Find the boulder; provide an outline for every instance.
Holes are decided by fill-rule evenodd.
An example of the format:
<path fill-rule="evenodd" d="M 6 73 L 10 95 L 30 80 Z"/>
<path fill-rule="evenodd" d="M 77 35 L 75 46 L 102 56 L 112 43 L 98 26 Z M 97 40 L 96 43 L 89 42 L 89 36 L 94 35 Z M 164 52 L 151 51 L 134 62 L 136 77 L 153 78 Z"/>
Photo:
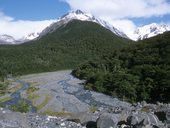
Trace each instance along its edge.
<path fill-rule="evenodd" d="M 133 126 L 137 128 L 141 128 L 145 127 L 152 128 L 152 126 L 159 126 L 159 120 L 156 115 L 155 115 L 151 113 L 135 113 L 131 115 L 127 118 L 127 121 L 128 125 Z"/>
<path fill-rule="evenodd" d="M 170 108 L 166 110 L 166 119 L 170 124 Z"/>
<path fill-rule="evenodd" d="M 121 115 L 117 114 L 116 114 L 105 113 L 101 114 L 97 121 L 97 128 L 117 128 L 117 125 L 119 121 L 119 116 Z"/>
<path fill-rule="evenodd" d="M 82 113 L 79 113 L 72 115 L 66 119 L 69 121 L 71 121 L 76 123 L 80 123 L 84 125 L 86 125 L 87 122 L 92 122 L 90 121 L 96 122 L 96 120 L 93 115 L 92 113 L 80 112 Z"/>

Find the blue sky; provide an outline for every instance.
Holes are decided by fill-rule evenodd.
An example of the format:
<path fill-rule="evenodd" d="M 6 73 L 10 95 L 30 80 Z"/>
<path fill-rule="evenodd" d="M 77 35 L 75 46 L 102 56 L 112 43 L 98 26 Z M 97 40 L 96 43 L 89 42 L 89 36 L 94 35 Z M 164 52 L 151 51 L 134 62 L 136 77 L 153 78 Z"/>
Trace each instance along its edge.
<path fill-rule="evenodd" d="M 107 21 L 111 24 L 120 29 L 128 35 L 128 33 L 132 33 L 137 27 L 145 25 L 152 23 L 159 23 L 157 24 L 164 23 L 170 25 L 170 0 L 0 0 L 0 34 L 9 34 L 17 38 L 19 38 L 29 33 L 36 31 L 41 31 L 47 26 L 66 13 L 70 11 L 79 9 L 85 12 L 90 13 L 97 17 Z"/>
<path fill-rule="evenodd" d="M 17 20 L 42 20 L 55 19 L 59 17 L 64 14 L 70 10 L 69 5 L 63 2 L 61 2 L 57 0 L 0 0 L 0 10 L 6 15 L 13 17 Z"/>
<path fill-rule="evenodd" d="M 38 20 L 42 20 L 55 19 L 63 15 L 69 11 L 71 9 L 68 3 L 60 0 L 0 0 L 0 12 L 1 10 L 4 14 L 12 17 L 16 19 L 14 20 L 31 20 L 35 21 Z M 168 13 L 167 15 L 157 16 L 142 18 L 144 17 L 136 18 L 130 18 L 135 24 L 139 26 L 155 22 L 159 22 L 157 23 L 163 22 L 167 23 L 170 22 L 170 16 Z M 80 1 L 82 0 L 78 0 Z M 156 1 L 158 0 L 154 0 Z M 168 2 L 170 2 L 169 0 Z"/>

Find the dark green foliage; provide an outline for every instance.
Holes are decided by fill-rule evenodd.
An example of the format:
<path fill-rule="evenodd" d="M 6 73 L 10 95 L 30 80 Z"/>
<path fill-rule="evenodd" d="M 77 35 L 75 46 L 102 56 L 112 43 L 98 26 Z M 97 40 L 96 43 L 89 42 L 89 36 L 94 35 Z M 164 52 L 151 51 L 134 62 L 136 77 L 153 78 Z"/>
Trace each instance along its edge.
<path fill-rule="evenodd" d="M 131 47 L 123 49 L 123 50 L 115 52 L 110 55 L 105 55 L 102 59 L 95 61 L 91 62 L 91 61 L 85 63 L 77 67 L 73 72 L 74 75 L 80 78 L 87 80 L 85 87 L 91 89 L 109 94 L 113 96 L 117 96 L 117 97 L 132 101 L 140 101 L 145 100 L 151 102 L 161 101 L 164 102 L 170 102 L 170 98 L 169 94 L 170 90 L 170 32 L 158 36 L 147 40 L 141 41 L 136 45 L 131 45 Z"/>
<path fill-rule="evenodd" d="M 70 22 L 66 25 L 62 26 L 55 31 L 44 36 L 38 40 L 23 44 L 12 46 L 14 45 L 9 46 L 9 45 L 5 46 L 1 45 L 0 48 L 0 79 L 8 74 L 19 75 L 33 73 L 51 71 L 59 70 L 64 69 L 73 69 L 79 64 L 88 59 L 93 59 L 100 58 L 103 54 L 107 54 L 113 51 L 113 49 L 118 49 L 127 45 L 131 41 L 118 37 L 108 30 L 95 23 L 78 21 L 74 20 L 75 21 Z"/>
<path fill-rule="evenodd" d="M 7 87 L 8 87 L 7 84 L 3 83 L 0 83 L 0 95 L 5 94 Z"/>
<path fill-rule="evenodd" d="M 30 111 L 30 107 L 28 103 L 26 101 L 22 100 L 21 99 L 18 103 L 18 104 L 11 106 L 11 108 L 13 111 L 22 112 L 20 113 L 25 113 Z"/>

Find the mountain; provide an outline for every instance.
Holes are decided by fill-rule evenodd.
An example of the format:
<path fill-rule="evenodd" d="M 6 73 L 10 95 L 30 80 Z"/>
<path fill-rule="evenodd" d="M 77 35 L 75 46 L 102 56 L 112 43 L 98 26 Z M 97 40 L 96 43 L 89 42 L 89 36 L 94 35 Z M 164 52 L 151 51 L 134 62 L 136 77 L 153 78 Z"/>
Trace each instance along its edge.
<path fill-rule="evenodd" d="M 80 10 L 76 10 L 76 11 L 71 12 L 64 15 L 60 18 L 57 20 L 58 21 L 54 23 L 42 31 L 42 33 L 40 33 L 40 36 L 47 34 L 47 33 L 55 31 L 56 29 L 62 25 L 66 24 L 72 20 L 88 21 L 97 23 L 98 24 L 113 32 L 115 34 L 121 37 L 128 38 L 124 33 L 120 31 L 116 28 L 112 26 L 112 25 L 107 22 L 93 16 L 93 15 L 85 13 Z"/>
<path fill-rule="evenodd" d="M 1 38 L 0 36 L 0 44 L 18 44 L 30 41 L 35 39 L 40 38 L 45 35 L 49 33 L 54 31 L 60 27 L 60 26 L 65 25 L 71 21 L 74 20 L 87 21 L 94 22 L 102 26 L 111 31 L 115 34 L 121 37 L 134 40 L 137 41 L 137 40 L 141 40 L 155 36 L 159 34 L 161 34 L 166 31 L 170 31 L 170 26 L 157 24 L 155 23 L 151 24 L 141 27 L 137 28 L 134 32 L 131 37 L 128 37 L 125 33 L 120 30 L 116 28 L 108 22 L 96 17 L 91 14 L 85 13 L 80 10 L 76 10 L 66 14 L 56 20 L 51 25 L 46 27 L 43 31 L 33 31 L 33 32 L 28 34 L 21 38 L 16 40 L 15 38 L 9 35 L 3 34 Z M 6 35 L 6 37 L 4 36 Z"/>
<path fill-rule="evenodd" d="M 40 35 L 40 32 L 33 32 L 23 37 L 22 39 L 26 41 L 32 40 L 36 38 Z"/>
<path fill-rule="evenodd" d="M 20 39 L 16 40 L 14 38 L 9 41 L 4 40 L 0 40 L 2 45 L 2 43 L 5 44 L 15 44 L 27 42 L 31 40 L 33 40 L 37 38 L 41 38 L 44 35 L 50 32 L 52 32 L 59 28 L 61 26 L 68 23 L 73 20 L 88 21 L 97 23 L 102 26 L 105 27 L 105 28 L 110 30 L 115 34 L 121 37 L 128 38 L 124 32 L 120 31 L 107 22 L 93 16 L 93 15 L 85 13 L 80 10 L 76 10 L 76 11 L 71 12 L 64 15 L 60 18 L 56 20 L 57 21 L 53 23 L 42 31 L 41 33 L 41 31 L 37 32 L 38 31 L 34 32 L 30 33 L 31 34 L 26 35 Z"/>
<path fill-rule="evenodd" d="M 13 37 L 9 35 L 3 34 L 5 35 L 0 35 L 0 44 L 14 44 L 12 45 L 16 44 L 20 44 L 34 39 L 39 36 L 39 33 L 32 33 L 28 35 L 27 35 L 22 38 L 17 40 Z"/>
<path fill-rule="evenodd" d="M 105 55 L 104 57 L 97 60 L 88 61 L 78 66 L 72 73 L 77 77 L 86 80 L 85 88 L 105 93 L 115 97 L 118 97 L 124 100 L 130 100 L 131 102 L 138 101 L 157 102 L 157 101 L 170 103 L 169 91 L 170 93 L 170 32 L 164 32 L 166 33 L 151 38 L 140 41 L 129 47 L 122 49 L 124 50 L 115 51 L 114 53 Z"/>
<path fill-rule="evenodd" d="M 72 20 L 66 24 L 62 25 L 56 29 L 36 39 L 22 44 L 16 45 L 7 45 L 9 46 L 4 45 L 0 46 L 0 77 L 3 77 L 9 74 L 17 75 L 24 74 L 52 71 L 64 69 L 72 69 L 81 63 L 88 60 L 94 60 L 106 54 L 110 54 L 115 49 L 119 49 L 124 47 L 128 45 L 131 41 L 125 38 L 120 37 L 116 35 L 109 30 L 94 22 L 76 20 Z"/>
<path fill-rule="evenodd" d="M 12 36 L 8 35 L 3 34 L 5 35 L 0 35 L 0 44 L 14 44 L 15 42 L 15 40 Z"/>
<path fill-rule="evenodd" d="M 142 27 L 137 28 L 134 32 L 134 38 L 135 36 L 134 40 L 142 40 L 148 38 L 153 37 L 159 34 L 161 34 L 167 31 L 170 31 L 170 26 L 164 24 L 160 24 L 152 23 L 153 24 L 146 25 Z"/>

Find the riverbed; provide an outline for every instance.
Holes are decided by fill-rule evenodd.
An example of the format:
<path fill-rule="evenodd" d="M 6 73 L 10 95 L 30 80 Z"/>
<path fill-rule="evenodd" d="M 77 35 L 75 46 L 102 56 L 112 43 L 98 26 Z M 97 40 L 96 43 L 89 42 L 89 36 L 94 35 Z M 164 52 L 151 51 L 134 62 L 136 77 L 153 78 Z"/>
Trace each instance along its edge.
<path fill-rule="evenodd" d="M 35 112 L 49 114 L 53 113 L 58 114 L 68 114 L 84 112 L 93 111 L 99 109 L 108 109 L 119 108 L 128 109 L 130 105 L 129 103 L 121 101 L 116 98 L 113 98 L 109 96 L 99 93 L 93 91 L 85 90 L 83 86 L 83 81 L 76 78 L 71 75 L 71 70 L 67 70 L 65 71 L 61 71 L 44 73 L 27 75 L 23 76 L 17 78 L 15 82 L 18 83 L 22 84 L 22 87 L 18 90 L 10 95 L 12 99 L 3 103 L 7 106 L 17 104 L 20 99 L 24 99 L 31 107 L 31 112 Z M 36 91 L 29 92 L 27 91 L 30 87 L 32 88 L 36 88 Z"/>

